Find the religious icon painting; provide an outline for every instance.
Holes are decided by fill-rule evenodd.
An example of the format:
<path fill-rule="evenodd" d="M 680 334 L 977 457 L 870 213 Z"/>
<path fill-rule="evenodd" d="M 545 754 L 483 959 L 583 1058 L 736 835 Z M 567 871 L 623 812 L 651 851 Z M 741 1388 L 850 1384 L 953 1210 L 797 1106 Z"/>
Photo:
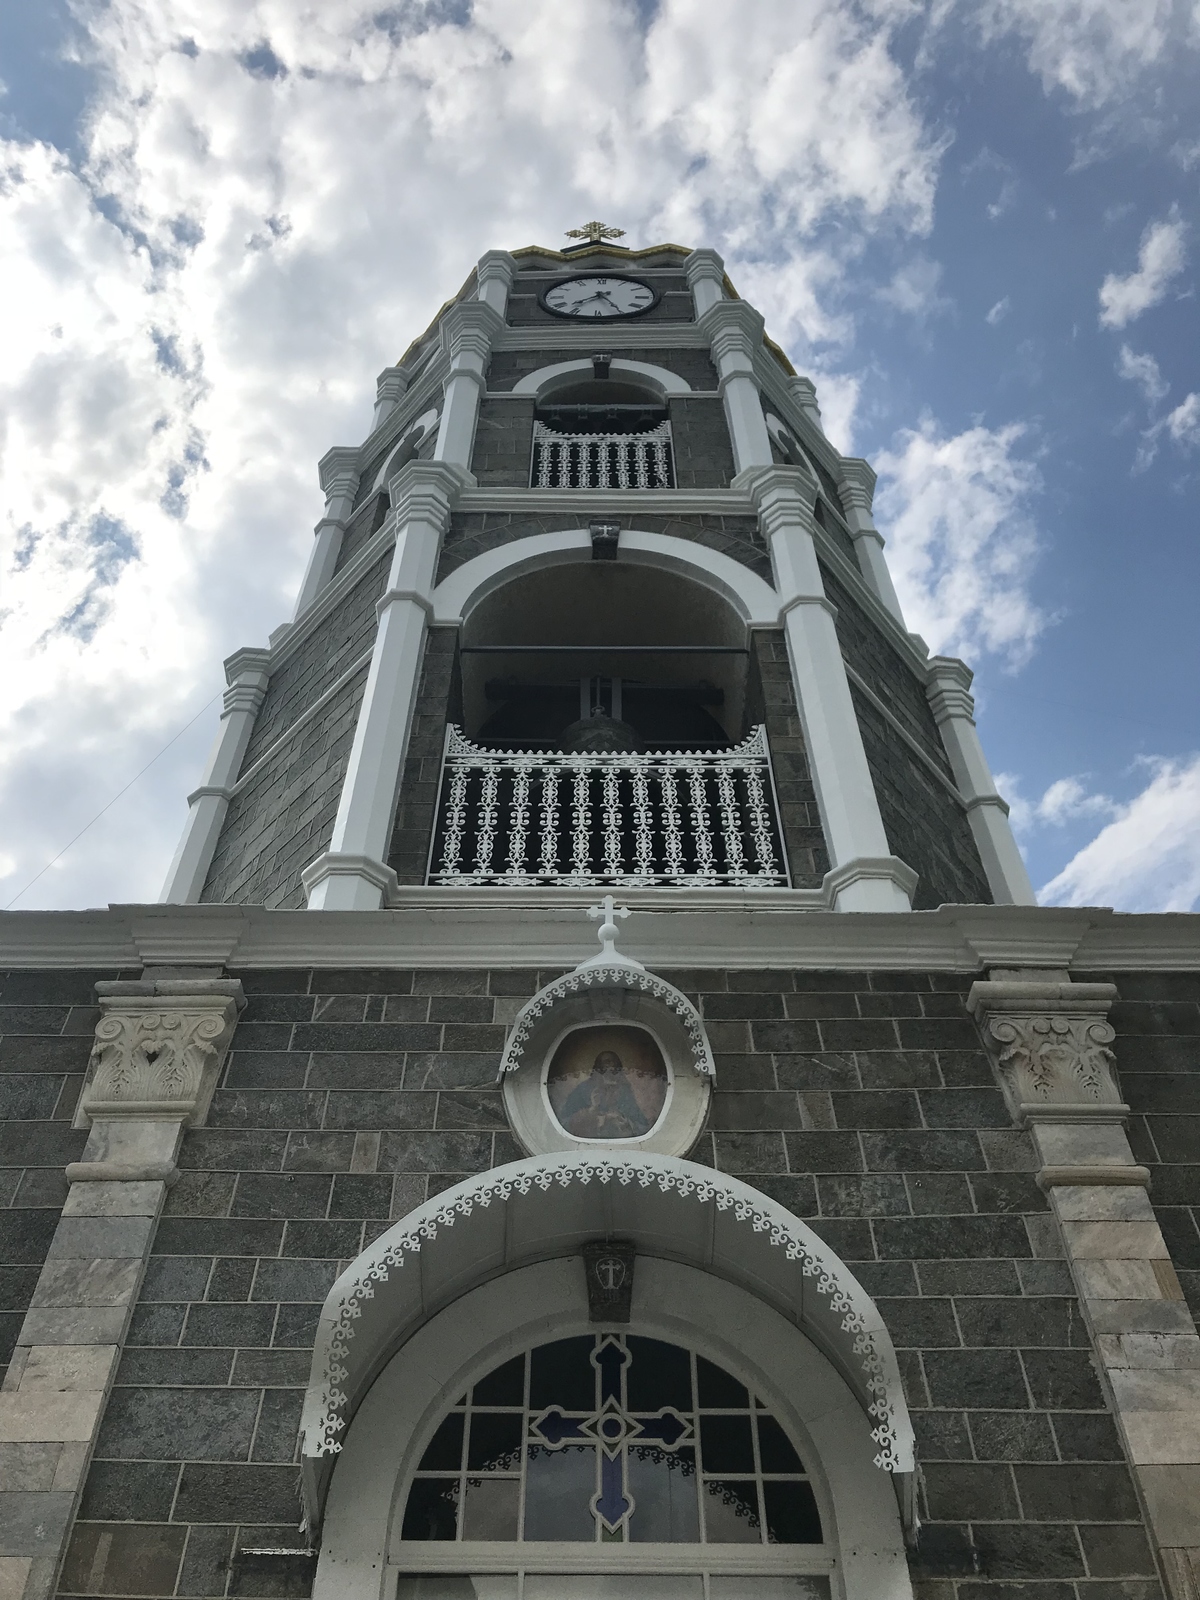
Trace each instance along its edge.
<path fill-rule="evenodd" d="M 562 1128 L 574 1138 L 610 1142 L 644 1138 L 662 1117 L 670 1082 L 662 1051 L 653 1036 L 641 1027 L 612 1024 L 578 1027 L 566 1034 L 553 1053 L 546 1072 L 546 1092 L 554 1117 Z"/>

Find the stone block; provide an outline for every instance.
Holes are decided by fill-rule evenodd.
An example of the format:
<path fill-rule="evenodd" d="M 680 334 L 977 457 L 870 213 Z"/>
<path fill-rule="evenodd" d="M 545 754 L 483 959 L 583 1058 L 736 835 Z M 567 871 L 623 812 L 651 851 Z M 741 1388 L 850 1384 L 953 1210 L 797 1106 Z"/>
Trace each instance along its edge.
<path fill-rule="evenodd" d="M 1031 1129 L 1042 1163 L 1047 1166 L 1120 1166 L 1132 1164 L 1127 1136 L 1120 1123 L 1056 1123 L 1039 1121 Z"/>
<path fill-rule="evenodd" d="M 126 1258 L 117 1259 L 48 1261 L 39 1278 L 32 1302 L 33 1307 L 113 1307 L 130 1305 L 135 1294 L 142 1267 L 141 1258 Z"/>
<path fill-rule="evenodd" d="M 1076 1263 L 1085 1259 L 1146 1261 L 1155 1258 L 1168 1259 L 1168 1252 L 1156 1220 L 1144 1221 L 1112 1220 L 1061 1221 L 1062 1234 L 1070 1256 Z"/>
<path fill-rule="evenodd" d="M 238 1350 L 236 1355 L 231 1382 L 235 1386 L 258 1387 L 276 1387 L 285 1386 L 303 1388 L 307 1384 L 310 1368 L 310 1353 L 304 1350 L 286 1349 Z"/>
<path fill-rule="evenodd" d="M 956 1307 L 964 1341 L 967 1345 L 991 1345 L 1025 1347 L 1060 1347 L 1087 1343 L 1086 1334 L 1075 1298 L 981 1298 L 960 1299 Z"/>
<path fill-rule="evenodd" d="M 1050 1418 L 1062 1458 L 1068 1461 L 1079 1460 L 1124 1461 L 1124 1454 L 1112 1417 L 1106 1413 L 1077 1413 L 1064 1412 L 1055 1414 Z"/>
<path fill-rule="evenodd" d="M 1053 1461 L 1056 1457 L 1055 1439 L 1047 1416 L 1040 1412 L 971 1411 L 967 1417 L 975 1455 L 982 1460 L 1019 1462 L 1040 1461 Z"/>
<path fill-rule="evenodd" d="M 60 1589 L 61 1594 L 93 1596 L 156 1596 L 173 1594 L 187 1533 L 183 1526 L 89 1523 L 79 1522 L 73 1531 L 61 1574 Z"/>
<path fill-rule="evenodd" d="M 231 1210 L 233 1218 L 289 1218 L 323 1217 L 327 1210 L 331 1189 L 332 1178 L 325 1174 L 286 1173 L 243 1171 L 239 1177 Z"/>
<path fill-rule="evenodd" d="M 175 1463 L 109 1461 L 97 1460 L 91 1465 L 78 1516 L 84 1522 L 165 1522 L 169 1520 L 179 1469 Z"/>
<path fill-rule="evenodd" d="M 59 1218 L 57 1211 L 47 1210 L 0 1211 L 0 1260 L 12 1265 L 41 1265 L 55 1233 Z"/>
<path fill-rule="evenodd" d="M 979 1217 L 975 1216 L 927 1217 L 879 1219 L 874 1229 L 878 1252 L 882 1258 L 935 1259 L 1006 1257 L 1012 1258 L 1028 1253 L 1027 1239 L 1020 1218 L 1005 1216 Z"/>
<path fill-rule="evenodd" d="M 0 1492 L 0 1557 L 56 1557 L 66 1532 L 74 1500 L 73 1492 L 31 1491 L 21 1492 Z"/>
<path fill-rule="evenodd" d="M 62 1209 L 63 1218 L 106 1217 L 156 1217 L 163 1198 L 163 1185 L 156 1182 L 121 1182 L 93 1182 L 72 1184 Z"/>
<path fill-rule="evenodd" d="M 1121 1222 L 1150 1223 L 1154 1221 L 1154 1210 L 1146 1190 L 1137 1185 L 1059 1185 L 1054 1190 L 1054 1208 L 1061 1223 L 1098 1222 Z"/>
<path fill-rule="evenodd" d="M 1088 1310 L 1093 1329 L 1097 1334 L 1135 1332 L 1173 1334 L 1194 1333 L 1194 1323 L 1187 1306 L 1179 1300 L 1156 1300 L 1088 1299 Z"/>
<path fill-rule="evenodd" d="M 1020 1287 L 1015 1263 L 1009 1261 L 963 1260 L 921 1262 L 917 1268 L 922 1294 L 949 1294 L 959 1298 L 978 1295 L 993 1296 L 1019 1296 Z"/>
<path fill-rule="evenodd" d="M 139 1304 L 134 1308 L 126 1339 L 126 1346 L 173 1346 L 177 1344 L 183 1328 L 187 1307 L 181 1304 Z"/>
<path fill-rule="evenodd" d="M 139 1260 L 146 1254 L 153 1227 L 152 1217 L 136 1216 L 64 1217 L 59 1223 L 47 1255 L 47 1261 L 86 1261 L 101 1258 L 111 1259 L 130 1258 Z"/>
<path fill-rule="evenodd" d="M 1161 1288 L 1150 1261 L 1134 1259 L 1130 1260 L 1083 1260 L 1074 1262 L 1074 1269 L 1080 1292 L 1089 1300 L 1109 1300 L 1154 1299 L 1162 1298 Z"/>
<path fill-rule="evenodd" d="M 228 1384 L 235 1352 L 228 1348 L 199 1347 L 183 1348 L 143 1348 L 128 1344 L 122 1356 L 116 1381 L 119 1386 L 129 1388 L 164 1387 L 177 1388 L 183 1386 L 201 1388 L 222 1387 Z"/>
<path fill-rule="evenodd" d="M 1197 1526 L 1197 1508 L 1200 1504 L 1200 1464 L 1164 1465 L 1145 1464 L 1138 1468 L 1138 1481 L 1156 1539 L 1160 1546 L 1186 1546 L 1195 1542 Z"/>
<path fill-rule="evenodd" d="M 984 1164 L 978 1137 L 975 1133 L 957 1130 L 863 1132 L 862 1145 L 868 1171 L 966 1171 L 982 1169 Z"/>
<path fill-rule="evenodd" d="M 111 1307 L 33 1307 L 27 1312 L 21 1331 L 21 1341 L 27 1345 L 78 1345 L 92 1343 L 107 1345 L 119 1344 L 124 1334 L 128 1312 L 128 1304 Z"/>
<path fill-rule="evenodd" d="M 926 1352 L 924 1366 L 932 1402 L 935 1406 L 995 1409 L 1026 1409 L 1028 1402 L 1020 1364 L 1014 1352 L 995 1350 L 945 1350 Z"/>
<path fill-rule="evenodd" d="M 59 1346 L 38 1345 L 31 1348 L 21 1376 L 20 1388 L 21 1394 L 82 1392 L 106 1389 L 115 1368 L 119 1352 L 116 1345 L 86 1344 Z"/>
<path fill-rule="evenodd" d="M 90 1440 L 103 1403 L 103 1394 L 98 1391 L 80 1391 L 57 1392 L 40 1390 L 27 1395 L 18 1391 L 0 1393 L 0 1443 L 30 1443 Z"/>
<path fill-rule="evenodd" d="M 1034 1580 L 1084 1576 L 1084 1568 L 1074 1526 L 1066 1524 L 989 1523 L 973 1527 L 973 1537 L 979 1563 L 978 1570 L 992 1579 Z"/>
<path fill-rule="evenodd" d="M 876 1303 L 896 1346 L 917 1349 L 958 1348 L 962 1342 L 950 1299 L 901 1299 L 879 1298 Z"/>
<path fill-rule="evenodd" d="M 283 1220 L 204 1217 L 166 1217 L 160 1223 L 152 1248 L 156 1255 L 239 1256 L 275 1256 L 279 1254 L 284 1228 Z"/>
<path fill-rule="evenodd" d="M 264 1394 L 252 1451 L 252 1459 L 257 1462 L 292 1462 L 296 1455 L 304 1394 L 301 1390 L 286 1389 L 268 1390 Z"/>
<path fill-rule="evenodd" d="M 1065 1349 L 1055 1350 L 1029 1349 L 1023 1351 L 1021 1357 L 1034 1405 L 1046 1409 L 1105 1410 L 1105 1403 L 1090 1356 L 1085 1350 Z"/>
<path fill-rule="evenodd" d="M 312 1302 L 322 1303 L 330 1290 L 337 1275 L 337 1262 L 309 1260 L 287 1259 L 260 1262 L 251 1297 L 256 1301 Z"/>
<path fill-rule="evenodd" d="M 817 1185 L 822 1215 L 850 1217 L 907 1215 L 910 1209 L 907 1189 L 902 1175 L 881 1173 L 863 1174 L 842 1173 L 818 1177 Z"/>
<path fill-rule="evenodd" d="M 270 1345 L 275 1313 L 274 1305 L 224 1304 L 195 1304 L 190 1307 L 182 1338 L 183 1345 L 222 1347 L 255 1346 L 260 1347 Z"/>
<path fill-rule="evenodd" d="M 57 1469 L 63 1448 L 61 1442 L 7 1442 L 0 1444 L 0 1492 L 27 1491 L 46 1491 L 53 1487 Z"/>
<path fill-rule="evenodd" d="M 301 1513 L 298 1492 L 299 1474 L 294 1465 L 189 1463 L 184 1467 L 175 1510 L 177 1519 L 198 1522 L 236 1522 L 243 1525 L 260 1523 L 297 1525 Z"/>
<path fill-rule="evenodd" d="M 1042 1522 L 1084 1521 L 1115 1522 L 1140 1520 L 1138 1501 L 1129 1472 L 1124 1464 L 1057 1463 L 1044 1465 L 1017 1465 L 1014 1470 L 1025 1520 Z"/>
<path fill-rule="evenodd" d="M 249 1390 L 145 1389 L 114 1389 L 104 1417 L 96 1447 L 96 1456 L 101 1459 L 134 1459 L 164 1461 L 195 1460 L 237 1461 L 247 1457 L 258 1406 L 258 1395 Z"/>
<path fill-rule="evenodd" d="M 439 1087 L 410 1081 L 410 1074 L 406 1072 L 406 1055 L 402 1052 L 347 1052 L 315 1052 L 310 1059 L 308 1082 L 309 1088 L 345 1090 L 382 1090 L 399 1087 L 403 1081 L 407 1088 Z M 432 1059 L 425 1052 L 417 1052 L 415 1058 L 423 1062 Z M 498 1056 L 489 1080 L 494 1082 Z M 408 1056 L 409 1067 L 414 1064 L 414 1056 Z"/>
<path fill-rule="evenodd" d="M 1013 1488 L 1011 1470 L 1007 1465 L 957 1462 L 945 1465 L 927 1463 L 922 1470 L 929 1518 L 933 1521 L 989 1521 L 1015 1519 L 1019 1512 Z"/>
<path fill-rule="evenodd" d="M 1079 1528 L 1081 1542 L 1089 1574 L 1094 1578 L 1119 1578 L 1155 1575 L 1155 1562 L 1142 1526 L 1085 1526 Z"/>

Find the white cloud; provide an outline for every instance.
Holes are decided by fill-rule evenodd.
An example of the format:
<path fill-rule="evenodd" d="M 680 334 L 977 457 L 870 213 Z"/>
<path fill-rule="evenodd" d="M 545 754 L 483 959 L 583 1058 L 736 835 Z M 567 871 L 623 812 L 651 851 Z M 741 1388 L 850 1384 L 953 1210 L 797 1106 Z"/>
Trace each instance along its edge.
<path fill-rule="evenodd" d="M 1019 423 L 992 430 L 980 425 L 948 438 L 930 421 L 899 435 L 895 447 L 876 456 L 880 484 L 875 501 L 879 523 L 887 538 L 890 565 L 909 625 L 935 650 L 975 656 L 987 650 L 1015 666 L 1026 660 L 1049 619 L 1030 597 L 1029 580 L 1039 545 L 1028 507 L 1041 482 L 1036 466 L 1016 453 L 1025 431 Z"/>
<path fill-rule="evenodd" d="M 1139 76 L 1166 58 L 1170 42 L 1188 43 L 1175 0 L 985 0 L 973 13 L 987 41 L 1011 32 L 1025 40 L 1029 68 L 1040 77 L 1046 90 L 1063 89 L 1081 106 L 1095 107 L 1128 94 Z"/>
<path fill-rule="evenodd" d="M 1165 298 L 1169 284 L 1182 271 L 1187 259 L 1184 247 L 1185 226 L 1173 208 L 1167 219 L 1148 226 L 1142 236 L 1137 270 L 1124 277 L 1114 274 L 1106 275 L 1099 292 L 1101 326 L 1123 328 Z"/>
<path fill-rule="evenodd" d="M 1010 818 L 1014 831 L 1019 835 L 1027 835 L 1042 826 L 1062 827 L 1069 823 L 1098 816 L 1110 816 L 1118 809 L 1113 801 L 1103 794 L 1091 793 L 1079 777 L 1071 776 L 1056 780 L 1049 785 L 1039 799 L 1030 800 L 1022 796 L 1019 777 L 1006 773 L 997 775 L 996 784 L 1010 806 Z"/>
<path fill-rule="evenodd" d="M 1174 442 L 1188 448 L 1200 447 L 1200 394 L 1192 392 L 1172 411 L 1164 419 L 1165 426 Z"/>
<path fill-rule="evenodd" d="M 998 325 L 1009 313 L 1011 309 L 1010 297 L 1006 296 L 994 304 L 986 314 L 985 321 L 993 327 Z"/>
<path fill-rule="evenodd" d="M 919 254 L 899 268 L 888 285 L 878 292 L 878 299 L 904 314 L 924 318 L 949 308 L 952 302 L 938 293 L 943 271 L 941 265 Z"/>
<path fill-rule="evenodd" d="M 314 464 L 330 444 L 360 440 L 369 421 L 374 375 L 422 329 L 486 247 L 560 242 L 563 228 L 595 214 L 629 229 L 629 243 L 713 243 L 783 343 L 849 340 L 843 273 L 875 232 L 902 241 L 928 232 L 942 146 L 927 131 L 890 44 L 905 6 L 846 7 L 835 0 L 755 0 L 754 15 L 696 0 L 661 0 L 647 29 L 627 0 L 480 0 L 469 10 L 431 5 L 389 9 L 361 0 L 298 8 L 284 0 L 116 0 L 83 12 L 100 91 L 85 126 L 82 172 L 44 145 L 0 145 L 0 456 L 7 520 L 0 532 L 0 739 L 7 750 L 0 827 L 20 887 L 179 729 L 219 684 L 219 657 L 286 618 L 320 504 Z M 22 906 L 154 897 L 216 715 L 209 714 L 21 902 Z M 848 378 L 826 392 L 834 425 L 849 429 L 856 387 Z"/>
<path fill-rule="evenodd" d="M 1149 404 L 1155 405 L 1167 394 L 1169 386 L 1162 376 L 1156 360 L 1152 355 L 1135 353 L 1128 345 L 1123 344 L 1120 350 L 1117 366 L 1118 375 L 1123 379 L 1137 384 Z"/>
<path fill-rule="evenodd" d="M 1200 755 L 1176 759 L 1150 758 L 1145 763 L 1151 779 L 1136 797 L 1117 808 L 1117 815 L 1039 892 L 1042 903 L 1076 905 L 1111 905 L 1125 912 L 1192 912 L 1200 901 Z"/>

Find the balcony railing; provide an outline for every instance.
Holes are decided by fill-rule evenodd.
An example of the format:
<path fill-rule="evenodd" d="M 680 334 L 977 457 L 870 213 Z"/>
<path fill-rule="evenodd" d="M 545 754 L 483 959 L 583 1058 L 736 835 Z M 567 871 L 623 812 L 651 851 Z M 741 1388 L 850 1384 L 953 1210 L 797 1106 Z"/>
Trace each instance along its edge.
<path fill-rule="evenodd" d="M 666 489 L 674 486 L 670 425 L 668 420 L 643 433 L 561 433 L 535 420 L 531 484 L 535 488 L 604 489 Z"/>
<path fill-rule="evenodd" d="M 776 821 L 767 742 L 762 726 L 734 749 L 711 752 L 586 753 L 508 752 L 478 747 L 453 726 L 448 732 L 439 823 L 428 881 L 440 885 L 691 886 L 784 887 L 788 881 Z"/>

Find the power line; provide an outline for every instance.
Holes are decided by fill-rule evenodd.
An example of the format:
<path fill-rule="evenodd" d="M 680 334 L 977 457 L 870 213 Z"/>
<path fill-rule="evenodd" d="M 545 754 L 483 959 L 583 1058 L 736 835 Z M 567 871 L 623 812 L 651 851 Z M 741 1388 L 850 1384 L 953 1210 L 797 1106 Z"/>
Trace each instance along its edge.
<path fill-rule="evenodd" d="M 70 850 L 73 846 L 161 757 L 220 697 L 220 692 L 210 699 L 156 754 L 86 825 L 33 877 L 3 909 L 12 909 L 20 898 L 60 859 Z"/>

